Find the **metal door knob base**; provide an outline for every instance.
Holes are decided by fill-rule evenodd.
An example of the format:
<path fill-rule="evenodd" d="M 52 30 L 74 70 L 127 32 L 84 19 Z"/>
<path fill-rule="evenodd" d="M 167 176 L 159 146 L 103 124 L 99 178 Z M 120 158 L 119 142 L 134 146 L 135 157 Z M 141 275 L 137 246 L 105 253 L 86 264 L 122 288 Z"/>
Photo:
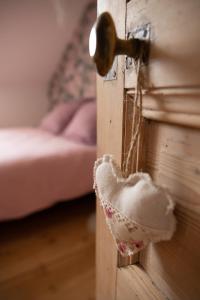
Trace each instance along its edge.
<path fill-rule="evenodd" d="M 91 31 L 89 41 L 89 53 L 96 65 L 99 75 L 104 76 L 107 74 L 112 66 L 115 55 L 126 55 L 133 58 L 137 60 L 141 54 L 142 49 L 144 44 L 143 40 L 133 38 L 126 40 L 119 39 L 117 36 L 115 27 L 114 22 L 111 16 L 108 12 L 103 12 L 98 18 Z"/>

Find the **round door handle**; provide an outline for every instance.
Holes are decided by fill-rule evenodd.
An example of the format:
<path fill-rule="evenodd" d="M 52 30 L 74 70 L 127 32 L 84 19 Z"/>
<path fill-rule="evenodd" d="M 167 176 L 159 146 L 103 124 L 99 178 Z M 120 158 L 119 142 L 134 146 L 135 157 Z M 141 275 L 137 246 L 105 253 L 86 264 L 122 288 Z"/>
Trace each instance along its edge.
<path fill-rule="evenodd" d="M 126 40 L 119 39 L 117 36 L 115 27 L 114 22 L 111 16 L 108 12 L 103 12 L 98 18 L 91 30 L 89 40 L 89 53 L 96 65 L 98 73 L 102 76 L 105 76 L 109 71 L 112 66 L 115 55 L 126 55 L 135 59 L 138 59 L 141 52 L 141 47 L 144 41 L 137 39 L 133 38 Z"/>

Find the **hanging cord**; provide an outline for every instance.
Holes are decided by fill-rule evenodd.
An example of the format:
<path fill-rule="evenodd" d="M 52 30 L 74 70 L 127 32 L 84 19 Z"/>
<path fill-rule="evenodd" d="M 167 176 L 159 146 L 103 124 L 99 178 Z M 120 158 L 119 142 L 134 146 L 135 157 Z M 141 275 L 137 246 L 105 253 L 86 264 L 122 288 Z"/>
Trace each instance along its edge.
<path fill-rule="evenodd" d="M 136 158 L 136 172 L 138 171 L 139 165 L 139 153 L 137 153 L 139 150 L 137 146 L 137 142 L 139 141 L 139 137 L 142 123 L 142 87 L 140 75 L 141 63 L 141 58 L 139 58 L 137 62 L 136 60 L 135 66 L 136 70 L 136 84 L 133 102 L 134 102 L 133 112 L 133 116 L 131 130 L 131 140 L 129 145 L 127 157 L 124 163 L 125 176 L 127 177 L 131 160 L 131 158 L 135 156 Z M 128 95 L 126 93 L 126 102 L 127 100 Z M 138 117 L 138 122 L 137 120 Z"/>

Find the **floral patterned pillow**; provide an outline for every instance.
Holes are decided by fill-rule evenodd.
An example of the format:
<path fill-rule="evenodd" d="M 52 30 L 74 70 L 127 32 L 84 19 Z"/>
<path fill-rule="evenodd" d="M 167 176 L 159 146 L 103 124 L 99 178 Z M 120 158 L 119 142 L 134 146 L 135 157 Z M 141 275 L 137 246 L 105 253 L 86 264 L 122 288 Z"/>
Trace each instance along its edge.
<path fill-rule="evenodd" d="M 78 26 L 71 38 L 71 42 L 67 46 L 62 57 L 59 65 L 50 82 L 49 87 L 49 97 L 52 107 L 56 103 L 71 100 L 77 100 L 82 98 L 93 97 L 95 96 L 95 68 L 89 55 L 88 47 L 89 33 L 92 26 L 96 18 L 96 1 L 90 1 L 85 10 Z"/>

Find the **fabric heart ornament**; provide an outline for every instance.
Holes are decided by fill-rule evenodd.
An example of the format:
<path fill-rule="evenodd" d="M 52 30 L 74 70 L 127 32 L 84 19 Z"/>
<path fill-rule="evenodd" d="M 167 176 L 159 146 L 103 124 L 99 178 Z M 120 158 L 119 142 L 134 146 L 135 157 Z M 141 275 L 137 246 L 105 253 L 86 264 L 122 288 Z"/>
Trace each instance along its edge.
<path fill-rule="evenodd" d="M 105 155 L 95 162 L 94 171 L 94 188 L 104 210 L 107 223 L 116 242 L 119 252 L 124 256 L 132 255 L 141 250 L 151 242 L 157 242 L 163 240 L 170 240 L 176 228 L 176 221 L 173 213 L 174 207 L 174 203 L 165 189 L 157 186 L 153 182 L 150 176 L 146 173 L 139 173 L 131 174 L 128 178 L 124 178 L 119 168 L 111 155 Z"/>

